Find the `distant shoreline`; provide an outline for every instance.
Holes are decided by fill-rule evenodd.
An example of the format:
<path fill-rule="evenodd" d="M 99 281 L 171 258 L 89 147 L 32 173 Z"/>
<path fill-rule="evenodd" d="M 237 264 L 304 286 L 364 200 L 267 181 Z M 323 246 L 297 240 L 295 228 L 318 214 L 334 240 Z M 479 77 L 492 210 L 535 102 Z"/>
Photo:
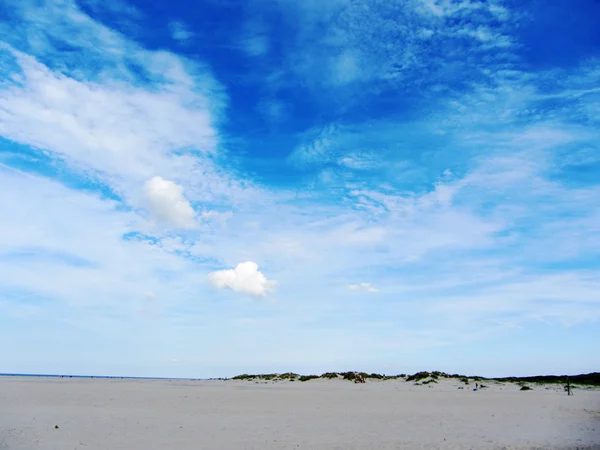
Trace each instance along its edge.
<path fill-rule="evenodd" d="M 29 377 L 52 378 L 67 378 L 90 379 L 94 378 L 103 379 L 121 379 L 144 380 L 205 380 L 216 379 L 214 378 L 197 378 L 175 377 L 154 377 L 132 376 L 104 375 L 83 375 L 61 374 L 46 374 L 4 373 L 0 373 L 0 377 Z"/>

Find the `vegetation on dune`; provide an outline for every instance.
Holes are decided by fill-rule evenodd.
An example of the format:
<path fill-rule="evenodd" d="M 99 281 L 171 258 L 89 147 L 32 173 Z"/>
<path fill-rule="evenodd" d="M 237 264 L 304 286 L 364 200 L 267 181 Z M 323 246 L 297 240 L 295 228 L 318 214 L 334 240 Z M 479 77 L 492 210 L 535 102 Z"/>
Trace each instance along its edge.
<path fill-rule="evenodd" d="M 320 377 L 317 375 L 303 375 L 299 377 L 299 381 L 304 382 L 308 381 L 312 379 L 316 379 Z"/>
<path fill-rule="evenodd" d="M 520 377 L 511 377 L 499 378 L 496 380 L 503 382 L 511 382 L 516 383 L 523 382 L 543 384 L 564 384 L 568 378 L 572 384 L 575 383 L 579 385 L 600 386 L 600 373 L 594 371 L 594 373 L 566 376 L 568 375 L 550 375 L 542 376 Z"/>
<path fill-rule="evenodd" d="M 246 374 L 242 374 L 233 377 L 234 380 L 247 380 L 253 378 L 253 376 L 251 375 Z"/>
<path fill-rule="evenodd" d="M 436 371 L 430 372 L 422 371 L 406 377 L 406 381 L 418 381 L 425 380 L 429 378 L 431 379 L 428 383 L 435 382 L 440 379 L 458 379 L 466 384 L 469 384 L 469 380 L 466 376 L 458 374 L 448 374 L 444 372 Z M 483 379 L 482 377 L 474 377 L 473 379 L 476 381 Z M 427 384 L 426 382 L 422 384 Z"/>
<path fill-rule="evenodd" d="M 509 382 L 521 385 L 536 383 L 537 384 L 557 384 L 564 385 L 568 378 L 571 385 L 600 387 L 600 372 L 577 375 L 548 375 L 542 376 L 520 377 L 489 378 L 477 376 L 468 377 L 460 374 L 449 374 L 438 371 L 421 371 L 409 376 L 405 374 L 387 376 L 382 374 L 350 371 L 346 372 L 326 372 L 319 376 L 315 375 L 300 375 L 295 373 L 245 374 L 234 376 L 232 380 L 297 381 L 306 381 L 317 378 L 328 379 L 334 379 L 341 378 L 348 381 L 367 380 L 396 380 L 400 378 L 422 384 L 437 383 L 440 378 L 456 379 L 467 385 L 473 382 L 480 382 L 484 380 L 496 383 Z"/>
<path fill-rule="evenodd" d="M 330 379 L 335 379 L 339 378 L 339 375 L 337 373 L 333 372 L 326 372 L 328 373 L 323 373 L 321 376 L 321 378 Z"/>
<path fill-rule="evenodd" d="M 294 380 L 300 377 L 298 376 L 300 375 L 293 373 L 290 372 L 286 373 L 279 375 L 279 378 L 283 380 Z"/>
<path fill-rule="evenodd" d="M 407 377 L 406 380 L 407 382 L 411 381 L 415 381 L 417 382 L 419 381 L 430 377 L 430 373 L 425 371 L 421 371 L 423 372 L 418 372 L 412 375 Z"/>
<path fill-rule="evenodd" d="M 231 379 L 236 380 L 257 380 L 255 379 L 269 381 L 288 380 L 292 381 L 300 377 L 299 375 L 294 373 L 284 373 L 282 374 L 273 373 L 269 374 L 243 374 L 235 376 Z"/>
<path fill-rule="evenodd" d="M 342 374 L 344 379 L 352 381 L 354 381 L 358 379 L 362 379 L 373 378 L 382 379 L 383 377 L 382 375 L 376 374 L 369 374 L 365 372 L 346 372 Z"/>

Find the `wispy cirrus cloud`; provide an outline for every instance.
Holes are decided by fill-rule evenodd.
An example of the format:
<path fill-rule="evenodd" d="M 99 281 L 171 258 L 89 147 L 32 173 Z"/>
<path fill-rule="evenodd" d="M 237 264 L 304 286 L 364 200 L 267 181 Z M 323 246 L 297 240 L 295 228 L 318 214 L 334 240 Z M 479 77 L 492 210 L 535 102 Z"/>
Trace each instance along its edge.
<path fill-rule="evenodd" d="M 320 4 L 309 2 L 298 4 L 283 1 L 282 8 L 292 10 L 298 21 L 297 45 L 300 51 L 291 55 L 288 61 L 290 70 L 304 81 L 313 84 L 343 87 L 351 83 L 363 83 L 376 80 L 396 86 L 417 83 L 420 90 L 435 86 L 435 80 L 443 77 L 445 83 L 460 83 L 460 72 L 471 70 L 470 77 L 485 77 L 484 61 L 492 51 L 496 60 L 510 59 L 510 48 L 513 44 L 508 27 L 512 19 L 510 12 L 501 2 L 443 2 L 414 0 L 379 3 L 370 2 L 368 9 L 355 2 L 343 1 Z M 473 56 L 468 61 L 461 57 L 467 51 Z M 442 58 L 438 52 L 443 48 L 447 49 Z M 350 91 L 356 94 L 361 90 L 357 88 Z M 418 73 L 420 81 L 413 76 Z M 321 27 L 324 22 L 328 27 Z"/>

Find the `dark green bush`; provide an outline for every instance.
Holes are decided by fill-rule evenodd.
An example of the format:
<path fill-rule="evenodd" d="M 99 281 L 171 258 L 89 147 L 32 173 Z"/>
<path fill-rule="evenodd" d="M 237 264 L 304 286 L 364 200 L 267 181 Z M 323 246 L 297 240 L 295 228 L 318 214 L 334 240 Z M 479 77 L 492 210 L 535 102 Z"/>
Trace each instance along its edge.
<path fill-rule="evenodd" d="M 497 380 L 504 382 L 519 382 L 557 384 L 565 384 L 568 377 L 571 383 L 575 383 L 579 385 L 583 385 L 600 386 L 600 372 L 595 372 L 593 373 L 566 376 L 568 375 L 548 375 L 542 376 L 520 377 L 510 377 L 500 378 Z"/>
<path fill-rule="evenodd" d="M 370 374 L 365 376 L 365 378 L 378 379 L 382 379 L 386 378 L 382 375 L 374 373 L 372 373 Z"/>
<path fill-rule="evenodd" d="M 320 377 L 316 375 L 303 375 L 299 377 L 299 381 L 304 382 L 308 381 L 312 379 L 316 379 Z"/>
<path fill-rule="evenodd" d="M 294 379 L 299 377 L 299 375 L 294 373 L 286 373 L 279 375 L 279 378 L 283 380 L 290 379 L 288 380 Z"/>
<path fill-rule="evenodd" d="M 253 376 L 251 375 L 246 374 L 242 374 L 233 377 L 234 380 L 248 380 L 253 378 Z"/>
<path fill-rule="evenodd" d="M 328 373 L 323 373 L 321 376 L 321 378 L 332 379 L 336 379 L 338 378 L 338 374 L 334 372 L 326 372 Z"/>
<path fill-rule="evenodd" d="M 419 381 L 423 379 L 427 378 L 430 376 L 429 372 L 423 371 L 422 372 L 418 372 L 413 375 L 406 378 L 406 381 Z"/>

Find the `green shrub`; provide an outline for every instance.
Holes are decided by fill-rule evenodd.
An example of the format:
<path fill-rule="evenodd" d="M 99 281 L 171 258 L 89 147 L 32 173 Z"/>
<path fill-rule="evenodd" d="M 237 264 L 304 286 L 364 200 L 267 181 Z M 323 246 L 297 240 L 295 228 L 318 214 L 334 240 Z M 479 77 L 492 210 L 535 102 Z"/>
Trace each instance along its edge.
<path fill-rule="evenodd" d="M 571 383 L 576 383 L 579 385 L 583 385 L 600 386 L 600 374 L 598 371 L 593 373 L 574 375 L 549 375 L 525 377 L 510 377 L 500 378 L 497 380 L 504 382 L 524 382 L 533 383 L 556 384 L 562 384 L 566 382 L 567 378 L 569 379 Z"/>
<path fill-rule="evenodd" d="M 426 378 L 430 377 L 430 376 L 429 372 L 423 371 L 422 372 L 418 372 L 413 375 L 406 378 L 406 381 L 419 381 Z"/>
<path fill-rule="evenodd" d="M 365 375 L 365 378 L 378 379 L 382 379 L 386 378 L 382 375 L 374 373 L 372 373 L 368 375 Z"/>
<path fill-rule="evenodd" d="M 326 372 L 328 373 L 323 373 L 321 376 L 321 378 L 332 379 L 336 379 L 338 378 L 338 374 L 334 372 Z"/>
<path fill-rule="evenodd" d="M 294 379 L 299 377 L 299 375 L 294 373 L 286 373 L 279 375 L 279 378 L 283 380 L 287 379 L 290 380 Z"/>
<path fill-rule="evenodd" d="M 316 379 L 320 377 L 316 375 L 303 375 L 299 377 L 299 381 L 304 382 L 308 381 L 312 379 Z"/>
<path fill-rule="evenodd" d="M 521 386 L 521 389 L 519 390 L 524 391 L 532 390 L 531 387 L 527 386 L 523 385 L 525 386 Z"/>
<path fill-rule="evenodd" d="M 258 378 L 266 380 L 272 380 L 278 377 L 278 374 L 261 374 L 263 375 L 259 375 Z"/>
<path fill-rule="evenodd" d="M 233 377 L 234 380 L 248 380 L 254 378 L 254 376 L 246 374 L 242 374 Z"/>

